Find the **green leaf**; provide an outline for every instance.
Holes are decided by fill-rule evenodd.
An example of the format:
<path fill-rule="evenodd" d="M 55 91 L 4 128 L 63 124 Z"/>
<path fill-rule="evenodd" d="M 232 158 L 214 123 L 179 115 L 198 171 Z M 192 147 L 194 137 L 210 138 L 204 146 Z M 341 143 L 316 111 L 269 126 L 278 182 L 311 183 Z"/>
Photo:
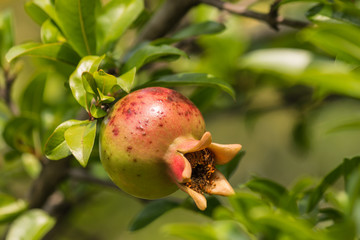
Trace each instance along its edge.
<path fill-rule="evenodd" d="M 317 22 L 329 22 L 340 21 L 349 23 L 360 26 L 360 10 L 355 7 L 353 3 L 348 3 L 340 1 L 336 1 L 331 4 L 324 4 L 320 3 L 309 9 L 306 15 L 311 20 Z"/>
<path fill-rule="evenodd" d="M 216 232 L 212 226 L 210 225 L 203 225 L 183 224 L 172 224 L 164 227 L 163 230 L 165 233 L 188 240 L 197 240 L 201 239 L 212 240 L 219 240 L 217 237 Z"/>
<path fill-rule="evenodd" d="M 0 65 L 4 67 L 4 58 L 7 51 L 13 46 L 14 42 L 14 31 L 13 16 L 12 12 L 8 11 L 3 11 L 0 15 Z"/>
<path fill-rule="evenodd" d="M 161 200 L 156 200 L 151 202 L 145 206 L 142 210 L 132 221 L 129 227 L 130 231 L 136 231 L 145 227 L 167 212 L 177 207 L 179 207 L 180 203 L 176 202 L 166 199 L 159 199 Z"/>
<path fill-rule="evenodd" d="M 55 224 L 55 219 L 49 216 L 45 211 L 38 209 L 33 209 L 26 212 L 14 221 L 10 227 L 9 231 L 7 235 L 6 240 L 40 240 Z"/>
<path fill-rule="evenodd" d="M 100 107 L 101 106 L 97 106 L 93 104 L 90 107 L 90 111 L 91 115 L 95 118 L 101 118 L 107 115 L 107 112 Z"/>
<path fill-rule="evenodd" d="M 42 25 L 49 17 L 45 11 L 40 7 L 32 1 L 27 1 L 25 4 L 25 10 L 26 12 L 37 24 Z"/>
<path fill-rule="evenodd" d="M 110 103 L 116 100 L 115 99 L 115 98 L 111 96 L 107 96 L 102 93 L 98 88 L 97 91 L 98 89 L 98 93 L 100 97 L 100 103 Z"/>
<path fill-rule="evenodd" d="M 190 85 L 201 86 L 205 86 L 216 87 L 224 91 L 234 98 L 235 98 L 235 92 L 232 87 L 228 83 L 208 74 L 202 73 L 183 73 L 179 74 L 164 76 L 156 80 L 143 84 L 138 88 L 142 88 L 152 86 L 161 86 L 165 87 L 182 86 Z"/>
<path fill-rule="evenodd" d="M 198 36 L 200 35 L 213 34 L 219 33 L 225 30 L 226 26 L 221 23 L 212 21 L 206 21 L 204 22 L 192 24 L 186 28 L 182 29 L 169 38 L 161 38 L 153 41 L 152 44 L 156 45 L 163 44 L 169 44 L 177 42 L 187 38 Z"/>
<path fill-rule="evenodd" d="M 125 92 L 129 93 L 134 85 L 135 78 L 136 74 L 136 67 L 133 68 L 127 72 L 123 74 L 119 77 L 117 79 L 117 83 Z"/>
<path fill-rule="evenodd" d="M 116 77 L 112 75 L 108 74 L 102 70 L 100 70 L 95 72 L 94 72 L 93 76 L 95 80 L 97 87 L 103 94 L 107 94 L 111 93 L 111 89 L 116 85 L 117 81 Z"/>
<path fill-rule="evenodd" d="M 33 78 L 29 84 L 25 89 L 21 96 L 20 103 L 19 105 L 22 115 L 32 117 L 36 117 L 37 120 L 40 120 L 41 108 L 42 110 L 44 92 L 46 81 L 48 76 L 47 73 L 40 73 Z"/>
<path fill-rule="evenodd" d="M 305 29 L 301 32 L 301 36 L 307 41 L 313 44 L 328 53 L 335 56 L 340 59 L 350 63 L 360 64 L 360 44 L 357 40 L 360 36 L 360 29 L 356 26 L 348 24 L 336 23 L 318 23 L 316 28 L 309 28 Z"/>
<path fill-rule="evenodd" d="M 228 179 L 233 175 L 237 168 L 241 160 L 245 155 L 246 152 L 244 151 L 240 151 L 231 161 L 224 165 L 220 165 L 216 166 L 219 171 Z"/>
<path fill-rule="evenodd" d="M 354 120 L 336 126 L 332 128 L 327 131 L 328 133 L 332 133 L 342 131 L 347 131 L 360 130 L 360 120 Z"/>
<path fill-rule="evenodd" d="M 56 11 L 58 15 L 59 22 L 58 22 L 61 29 L 69 43 L 78 54 L 82 57 L 87 55 L 91 55 L 96 53 L 96 33 L 95 29 L 96 22 L 95 18 L 96 14 L 97 0 L 57 0 L 55 3 Z"/>
<path fill-rule="evenodd" d="M 44 43 L 50 43 L 61 42 L 65 42 L 66 40 L 58 28 L 51 19 L 48 19 L 42 24 L 41 29 L 41 41 Z"/>
<path fill-rule="evenodd" d="M 195 203 L 194 203 L 193 199 L 189 197 L 185 199 L 181 205 L 181 207 L 185 208 L 206 216 L 211 218 L 212 217 L 215 210 L 216 209 L 220 206 L 222 205 L 218 198 L 214 196 L 206 196 L 207 206 L 208 207 L 204 210 L 199 210 Z"/>
<path fill-rule="evenodd" d="M 332 185 L 342 176 L 343 172 L 343 164 L 341 164 L 325 176 L 321 182 L 312 193 L 311 193 L 308 201 L 307 212 L 311 212 L 317 205 L 320 201 L 328 187 Z"/>
<path fill-rule="evenodd" d="M 18 200 L 8 195 L 1 193 L 0 194 L 0 223 L 2 223 L 10 221 L 23 212 L 27 207 L 27 203 L 23 200 L 20 199 Z"/>
<path fill-rule="evenodd" d="M 76 125 L 72 126 L 65 131 L 64 135 L 66 143 L 70 149 L 71 152 L 83 167 L 86 167 L 88 161 L 94 145 L 96 134 L 96 126 L 97 120 L 86 123 L 88 124 Z"/>
<path fill-rule="evenodd" d="M 51 0 L 31 0 L 33 1 L 28 1 L 33 4 L 32 9 L 35 9 L 35 5 L 36 6 L 39 8 L 35 11 L 28 15 L 32 16 L 39 13 L 41 14 L 40 16 L 36 16 L 37 21 L 38 20 L 41 20 L 41 17 L 40 19 L 38 18 L 44 14 L 42 13 L 46 13 L 48 17 L 49 17 L 57 23 L 58 23 L 58 16 L 57 16 L 55 8 L 52 2 L 54 2 Z M 41 13 L 39 10 L 39 9 L 43 11 Z"/>
<path fill-rule="evenodd" d="M 82 58 L 78 65 L 76 69 L 71 75 L 69 79 L 69 84 L 73 95 L 80 105 L 87 109 L 88 111 L 88 107 L 89 97 L 91 100 L 92 96 L 92 95 L 87 94 L 84 88 L 82 77 L 83 72 L 88 72 L 92 74 L 97 71 L 98 68 L 100 64 L 104 57 L 104 56 L 98 57 L 100 56 L 87 56 L 83 58 Z"/>
<path fill-rule="evenodd" d="M 10 49 L 6 55 L 6 58 L 9 62 L 19 57 L 23 56 L 27 56 L 38 57 L 52 60 L 57 61 L 76 66 L 80 59 L 76 52 L 73 51 L 68 44 L 62 42 L 45 44 L 34 43 L 26 43 L 21 45 L 15 46 Z"/>
<path fill-rule="evenodd" d="M 98 95 L 97 88 L 97 86 L 94 78 L 92 74 L 88 72 L 83 72 L 82 75 L 82 80 L 83 86 L 85 91 L 94 95 Z"/>
<path fill-rule="evenodd" d="M 254 192 L 258 193 L 265 198 L 269 200 L 276 206 L 292 212 L 296 214 L 297 210 L 296 202 L 291 199 L 289 193 L 285 187 L 275 182 L 268 179 L 256 177 L 255 177 L 248 182 L 247 181 L 246 186 Z"/>
<path fill-rule="evenodd" d="M 131 24 L 138 16 L 142 12 L 143 8 L 143 0 L 113 0 L 109 2 L 101 9 L 99 14 L 96 19 L 97 51 L 97 52 L 102 54 L 110 50 L 114 44 Z"/>
<path fill-rule="evenodd" d="M 66 157 L 70 155 L 71 155 L 71 151 L 66 143 L 64 135 L 65 131 L 72 126 L 81 125 L 87 122 L 88 121 L 73 120 L 69 120 L 65 122 L 64 122 L 57 127 L 52 134 L 48 139 L 45 145 L 44 150 L 46 157 L 52 160 L 58 160 Z"/>
<path fill-rule="evenodd" d="M 21 157 L 22 163 L 24 167 L 24 168 L 30 177 L 34 179 L 38 177 L 41 171 L 42 166 L 41 165 L 39 159 L 37 158 L 32 154 L 28 153 L 24 153 Z"/>
<path fill-rule="evenodd" d="M 8 145 L 17 150 L 21 152 L 32 152 L 34 147 L 33 136 L 36 127 L 33 119 L 25 117 L 14 117 L 6 123 L 3 133 L 3 138 Z"/>
<path fill-rule="evenodd" d="M 134 51 L 126 62 L 122 69 L 122 73 L 127 72 L 131 69 L 135 67 L 139 69 L 144 65 L 150 62 L 157 60 L 161 58 L 165 60 L 175 60 L 179 58 L 181 56 L 186 56 L 186 54 L 182 51 L 174 47 L 168 45 L 164 45 L 156 46 L 149 44 L 143 44 L 143 45 L 135 49 Z"/>

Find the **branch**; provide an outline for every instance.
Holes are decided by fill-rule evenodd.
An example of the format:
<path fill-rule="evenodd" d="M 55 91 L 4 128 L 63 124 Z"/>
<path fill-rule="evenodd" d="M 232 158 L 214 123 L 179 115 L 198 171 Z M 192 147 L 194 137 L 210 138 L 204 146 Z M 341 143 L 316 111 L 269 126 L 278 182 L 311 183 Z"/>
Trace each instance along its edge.
<path fill-rule="evenodd" d="M 90 174 L 85 170 L 81 169 L 70 169 L 69 172 L 69 177 L 77 181 L 82 181 L 95 184 L 104 186 L 116 189 L 116 190 L 121 191 L 115 184 L 109 181 L 106 181 L 95 177 Z"/>
<path fill-rule="evenodd" d="M 43 167 L 40 175 L 34 182 L 31 188 L 29 195 L 29 208 L 41 208 L 46 202 L 48 198 L 57 188 L 61 181 L 65 179 L 68 173 L 68 169 L 70 168 L 69 164 L 72 157 L 68 157 L 57 161 L 49 161 L 45 163 Z"/>
<path fill-rule="evenodd" d="M 237 5 L 227 2 L 223 2 L 219 0 L 197 0 L 200 2 L 208 5 L 213 6 L 221 10 L 224 10 L 234 14 L 259 20 L 269 24 L 270 25 L 282 25 L 300 29 L 304 28 L 310 25 L 308 22 L 300 21 L 298 20 L 288 19 L 280 16 L 276 17 L 275 24 L 272 20 L 270 15 L 268 14 L 261 13 L 249 10 L 247 10 L 245 6 Z"/>
<path fill-rule="evenodd" d="M 154 15 L 146 25 L 140 34 L 138 38 L 137 42 L 141 42 L 147 40 L 153 40 L 164 36 L 178 24 L 178 23 L 186 14 L 191 8 L 200 2 L 197 0 L 167 0 Z"/>

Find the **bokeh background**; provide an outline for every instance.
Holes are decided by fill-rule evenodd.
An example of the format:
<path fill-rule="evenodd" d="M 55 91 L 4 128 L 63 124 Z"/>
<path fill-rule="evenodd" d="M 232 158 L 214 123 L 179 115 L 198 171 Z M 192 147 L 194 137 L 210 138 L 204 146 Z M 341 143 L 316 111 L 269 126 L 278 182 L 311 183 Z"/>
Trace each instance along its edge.
<path fill-rule="evenodd" d="M 334 96 L 320 100 L 313 97 L 314 89 L 301 85 L 289 84 L 283 76 L 244 69 L 244 57 L 255 50 L 277 48 L 309 49 L 323 58 L 332 58 L 304 41 L 298 34 L 298 30 L 282 27 L 278 33 L 265 24 L 254 20 L 231 15 L 208 6 L 199 6 L 192 10 L 182 24 L 207 20 L 223 21 L 227 29 L 220 34 L 200 37 L 193 41 L 189 51 L 190 59 L 183 58 L 171 63 L 168 67 L 175 71 L 193 71 L 206 72 L 227 80 L 234 86 L 237 93 L 237 101 L 233 100 L 224 94 L 218 94 L 202 107 L 208 130 L 212 133 L 214 142 L 223 143 L 241 143 L 246 154 L 229 182 L 237 189 L 253 175 L 269 178 L 289 187 L 299 177 L 319 178 L 340 163 L 344 157 L 352 157 L 360 154 L 359 142 L 360 130 L 332 131 L 339 125 L 360 118 L 360 104 L 358 100 L 346 97 Z M 145 228 L 136 232 L 129 232 L 128 227 L 131 220 L 142 209 L 142 202 L 113 189 L 99 186 L 92 186 L 95 193 L 82 204 L 75 207 L 64 221 L 62 233 L 55 239 L 130 239 L 176 239 L 164 234 L 162 227 L 168 223 L 183 222 L 208 222 L 210 219 L 190 211 L 179 209 L 172 210 Z M 24 11 L 25 0 L 0 0 L 0 10 L 10 9 L 15 14 L 16 44 L 30 40 L 40 41 L 40 27 L 31 20 Z M 1 173 L 0 186 L 20 197 L 26 196 L 30 180 L 21 164 L 13 162 L 6 162 L 1 155 L 0 162 Z M 34 74 L 34 68 L 42 62 L 24 57 L 23 62 L 23 71 L 13 89 L 13 97 L 16 102 L 20 97 L 29 75 Z M 302 3 L 295 3 L 282 7 L 281 15 L 304 20 L 304 12 L 311 5 Z M 62 98 L 67 90 L 63 85 L 66 80 L 55 75 L 50 96 L 45 97 L 44 101 L 55 101 Z M 252 8 L 261 11 L 267 11 L 270 1 L 258 1 Z M 155 10 L 162 1 L 148 1 L 149 10 Z M 133 29 L 124 38 L 131 41 L 136 34 Z M 171 197 L 186 198 L 185 194 L 179 191 Z M 6 179 L 15 176 L 16 180 L 5 185 Z M 100 163 L 96 171 L 103 175 Z M 0 234 L 6 228 L 0 224 Z M 186 94 L 188 89 L 178 89 Z M 3 141 L 1 149 L 5 149 Z"/>

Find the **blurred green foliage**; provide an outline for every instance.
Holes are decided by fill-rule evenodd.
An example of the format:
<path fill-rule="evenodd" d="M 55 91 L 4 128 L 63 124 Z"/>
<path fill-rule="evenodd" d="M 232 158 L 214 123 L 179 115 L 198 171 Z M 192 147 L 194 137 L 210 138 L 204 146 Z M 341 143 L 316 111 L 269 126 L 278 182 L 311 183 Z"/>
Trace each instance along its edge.
<path fill-rule="evenodd" d="M 235 131 L 230 118 L 216 124 L 219 129 L 230 128 L 230 135 L 240 135 L 248 132 L 270 142 L 282 137 L 280 132 L 272 135 L 267 132 L 256 133 L 254 126 L 272 113 L 281 110 L 290 110 L 293 118 L 291 129 L 292 143 L 280 147 L 287 148 L 296 147 L 302 159 L 313 148 L 316 118 L 330 106 L 340 104 L 323 128 L 325 132 L 335 134 L 341 131 L 351 131 L 353 138 L 343 139 L 335 135 L 334 145 L 324 147 L 327 156 L 335 155 L 342 146 L 353 144 L 356 154 L 360 154 L 357 144 L 360 117 L 359 110 L 360 86 L 359 78 L 360 48 L 359 41 L 360 1 L 282 0 L 277 7 L 280 14 L 296 11 L 296 18 L 309 23 L 308 27 L 301 29 L 280 28 L 280 32 L 271 32 L 268 28 L 253 20 L 247 20 L 204 4 L 194 7 L 181 25 L 166 36 L 134 45 L 141 30 L 164 1 L 118 0 L 105 1 L 31 0 L 25 3 L 25 11 L 38 26 L 38 32 L 34 40 L 24 43 L 15 39 L 16 28 L 23 23 L 15 20 L 11 10 L 0 13 L 0 87 L 1 91 L 0 110 L 0 152 L 0 230 L 7 239 L 40 239 L 52 229 L 57 235 L 47 235 L 52 239 L 138 239 L 151 238 L 143 229 L 153 231 L 165 223 L 183 220 L 184 224 L 168 224 L 161 228 L 167 234 L 163 239 L 171 239 L 170 235 L 186 239 L 357 239 L 360 235 L 360 180 L 359 157 L 347 158 L 319 181 L 306 177 L 284 184 L 259 174 L 245 181 L 228 200 L 208 195 L 208 209 L 200 212 L 190 200 L 176 194 L 168 198 L 144 203 L 144 206 L 127 196 L 88 184 L 92 182 L 110 186 L 108 177 L 99 163 L 97 143 L 98 125 L 114 102 L 133 90 L 149 86 L 161 86 L 172 87 L 188 95 L 210 122 L 220 113 L 239 116 L 235 121 L 246 123 L 246 131 Z M 68 156 L 71 160 L 69 178 L 56 188 L 51 200 L 59 204 L 62 216 L 55 214 L 56 208 L 30 209 L 27 194 L 42 174 L 50 159 L 61 161 Z M 300 169 L 290 170 L 283 166 L 287 159 L 276 165 L 277 152 L 269 147 L 263 150 L 256 143 L 255 150 L 246 148 L 248 154 L 241 163 L 246 172 L 253 157 L 263 153 L 272 162 L 262 166 L 270 173 L 306 175 Z M 245 155 L 243 151 L 228 164 L 219 168 L 228 179 L 233 175 L 234 183 L 239 184 L 237 166 Z M 343 157 L 329 161 L 315 158 L 313 162 L 304 162 L 310 167 L 325 162 L 322 174 L 334 167 Z M 266 11 L 272 2 L 260 1 L 252 4 L 249 9 Z M 351 102 L 354 106 L 346 116 L 342 105 Z M 133 234 L 126 231 L 124 224 L 129 224 L 129 229 Z M 279 126 L 285 128 L 287 123 L 280 121 Z M 101 227 L 105 230 L 92 238 Z M 206 224 L 189 223 L 198 220 Z"/>

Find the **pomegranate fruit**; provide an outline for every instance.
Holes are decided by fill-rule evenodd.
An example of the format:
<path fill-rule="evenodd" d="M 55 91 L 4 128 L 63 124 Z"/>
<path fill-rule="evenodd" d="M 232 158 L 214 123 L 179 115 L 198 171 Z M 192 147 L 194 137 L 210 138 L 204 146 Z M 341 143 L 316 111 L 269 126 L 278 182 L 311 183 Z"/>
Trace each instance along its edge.
<path fill-rule="evenodd" d="M 115 184 L 127 193 L 140 198 L 153 199 L 164 197 L 174 192 L 179 188 L 190 195 L 194 200 L 198 208 L 202 210 L 206 208 L 206 199 L 203 194 L 232 195 L 234 191 L 224 176 L 215 168 L 215 164 L 224 164 L 230 161 L 242 147 L 238 144 L 223 145 L 212 143 L 211 134 L 205 131 L 205 125 L 204 120 L 200 112 L 192 102 L 176 91 L 160 87 L 151 87 L 132 92 L 117 102 L 104 120 L 100 132 L 100 155 L 103 166 Z"/>

